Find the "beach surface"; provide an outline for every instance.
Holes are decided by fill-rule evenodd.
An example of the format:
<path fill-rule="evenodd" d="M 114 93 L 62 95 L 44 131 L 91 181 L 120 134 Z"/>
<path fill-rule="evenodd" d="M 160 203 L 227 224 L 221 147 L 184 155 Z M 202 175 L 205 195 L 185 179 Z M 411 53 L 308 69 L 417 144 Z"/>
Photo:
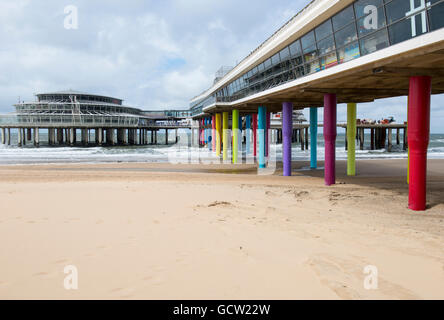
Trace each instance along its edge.
<path fill-rule="evenodd" d="M 113 164 L 0 166 L 0 299 L 444 299 L 444 160 L 429 160 L 428 197 L 429 209 L 425 212 L 413 212 L 407 209 L 406 160 L 362 160 L 357 162 L 358 177 L 345 177 L 346 161 L 337 161 L 337 185 L 324 187 L 323 170 L 307 171 L 308 162 L 294 163 L 294 176 L 282 178 L 281 167 L 271 176 L 258 176 L 254 165 L 227 165 Z M 66 266 L 75 266 L 78 273 L 78 290 L 65 290 L 64 283 Z M 378 288 L 370 290 L 364 286 L 367 266 L 377 267 Z"/>

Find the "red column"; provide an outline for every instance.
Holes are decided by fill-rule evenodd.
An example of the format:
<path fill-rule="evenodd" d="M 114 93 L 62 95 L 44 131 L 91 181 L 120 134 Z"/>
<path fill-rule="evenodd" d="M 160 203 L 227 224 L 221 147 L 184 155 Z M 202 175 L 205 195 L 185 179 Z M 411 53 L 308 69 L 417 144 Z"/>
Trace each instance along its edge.
<path fill-rule="evenodd" d="M 324 130 L 325 152 L 325 158 L 324 169 L 325 183 L 327 186 L 335 184 L 335 149 L 336 145 L 335 145 L 337 134 L 337 101 L 336 94 L 324 94 L 324 125 L 323 132 Z"/>
<path fill-rule="evenodd" d="M 408 128 L 408 143 L 410 155 L 409 186 L 409 208 L 415 211 L 424 211 L 426 208 L 426 188 L 427 166 L 427 152 L 430 136 L 430 110 L 431 88 L 431 77 L 425 76 L 414 76 L 410 78 L 409 95 Z"/>
<path fill-rule="evenodd" d="M 258 116 L 257 114 L 253 114 L 252 116 L 253 122 L 252 126 L 253 128 L 253 156 L 256 157 L 257 155 L 257 134 L 258 120 Z"/>

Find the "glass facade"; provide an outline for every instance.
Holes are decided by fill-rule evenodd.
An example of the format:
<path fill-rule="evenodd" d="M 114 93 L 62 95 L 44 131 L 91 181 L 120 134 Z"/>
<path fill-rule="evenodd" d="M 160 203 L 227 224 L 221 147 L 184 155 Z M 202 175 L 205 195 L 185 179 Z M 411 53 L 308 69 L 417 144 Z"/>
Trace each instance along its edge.
<path fill-rule="evenodd" d="M 423 34 L 444 27 L 444 0 L 358 0 L 353 3 L 343 10 L 321 24 L 270 58 L 246 72 L 211 96 L 191 104 L 191 108 L 196 110 L 196 114 L 206 107 L 217 102 L 231 102 L 316 72 L 327 69 Z"/>

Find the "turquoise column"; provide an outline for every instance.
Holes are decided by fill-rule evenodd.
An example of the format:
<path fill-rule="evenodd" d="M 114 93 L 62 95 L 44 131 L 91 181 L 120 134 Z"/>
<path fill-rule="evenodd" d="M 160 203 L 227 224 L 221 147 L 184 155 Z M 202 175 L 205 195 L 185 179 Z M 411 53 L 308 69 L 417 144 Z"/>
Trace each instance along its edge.
<path fill-rule="evenodd" d="M 311 107 L 310 110 L 310 139 L 311 147 L 310 145 L 311 151 L 311 166 L 310 164 L 311 169 L 316 169 L 317 167 L 317 145 L 318 123 L 318 111 L 317 107 Z"/>
<path fill-rule="evenodd" d="M 247 157 L 249 155 L 251 150 L 250 151 L 251 145 L 250 141 L 251 139 L 251 117 L 252 116 L 248 115 L 246 117 L 246 153 Z"/>
<path fill-rule="evenodd" d="M 265 168 L 266 166 L 265 162 L 266 142 L 265 138 L 266 130 L 267 116 L 266 107 L 262 106 L 258 108 L 258 115 L 259 147 L 259 168 Z"/>

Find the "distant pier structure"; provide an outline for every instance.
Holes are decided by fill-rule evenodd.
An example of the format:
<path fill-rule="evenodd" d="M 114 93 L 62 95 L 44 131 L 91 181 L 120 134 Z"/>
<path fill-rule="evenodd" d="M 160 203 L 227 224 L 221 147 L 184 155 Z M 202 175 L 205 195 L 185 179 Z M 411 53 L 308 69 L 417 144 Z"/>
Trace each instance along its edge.
<path fill-rule="evenodd" d="M 181 110 L 151 111 L 144 111 L 140 109 L 124 106 L 123 100 L 111 97 L 96 95 L 69 90 L 60 92 L 36 94 L 37 101 L 31 102 L 24 102 L 14 105 L 17 112 L 0 116 L 1 143 L 11 145 L 11 129 L 17 129 L 17 146 L 22 146 L 29 142 L 39 147 L 40 141 L 40 130 L 48 130 L 48 145 L 67 145 L 72 146 L 80 144 L 85 146 L 90 145 L 145 145 L 163 143 L 158 141 L 157 136 L 159 130 L 165 130 L 165 144 L 169 143 L 169 130 L 175 132 L 175 142 L 178 141 L 177 129 L 191 129 L 192 123 L 183 120 L 189 118 L 189 112 Z"/>

